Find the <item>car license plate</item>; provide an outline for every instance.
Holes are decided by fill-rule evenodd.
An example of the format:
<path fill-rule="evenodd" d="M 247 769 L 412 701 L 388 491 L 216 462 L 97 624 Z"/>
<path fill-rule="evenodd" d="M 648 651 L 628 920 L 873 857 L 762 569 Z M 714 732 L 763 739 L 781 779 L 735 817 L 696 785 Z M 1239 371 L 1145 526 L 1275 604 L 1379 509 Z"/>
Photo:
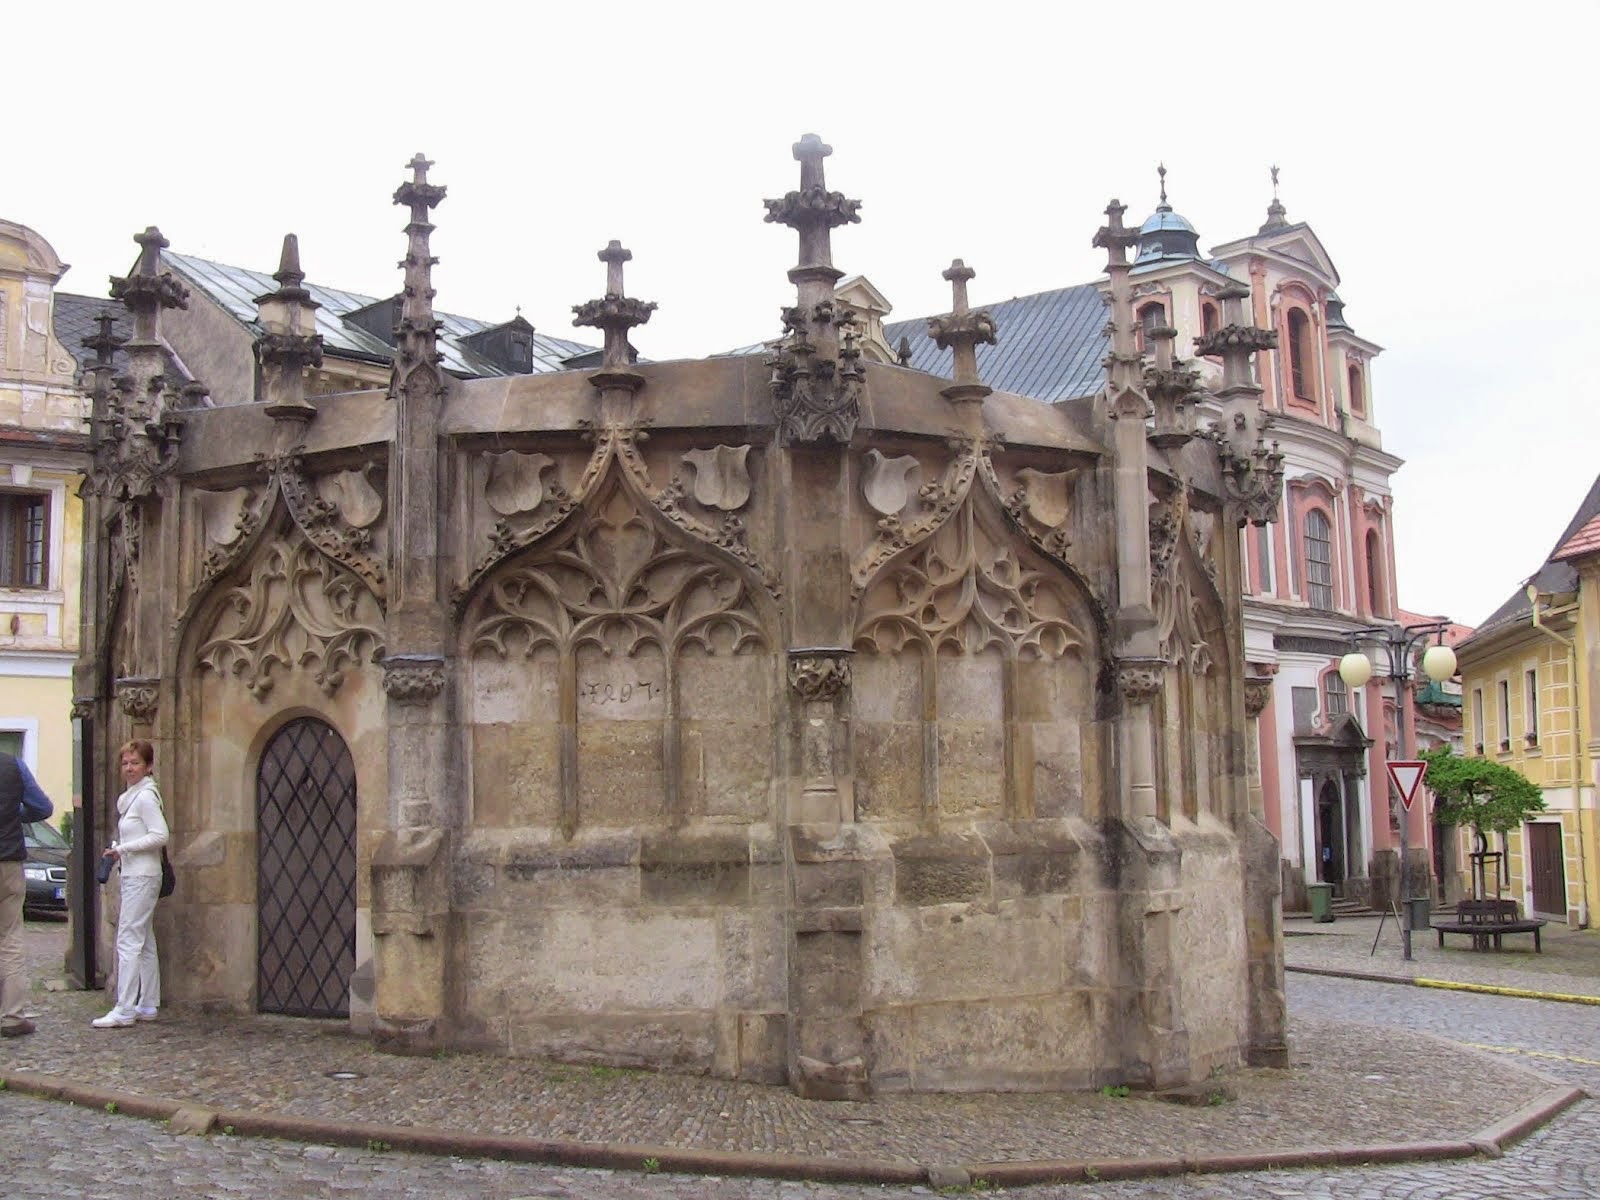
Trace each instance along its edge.
<path fill-rule="evenodd" d="M 65 888 L 54 888 L 54 900 L 64 900 Z"/>

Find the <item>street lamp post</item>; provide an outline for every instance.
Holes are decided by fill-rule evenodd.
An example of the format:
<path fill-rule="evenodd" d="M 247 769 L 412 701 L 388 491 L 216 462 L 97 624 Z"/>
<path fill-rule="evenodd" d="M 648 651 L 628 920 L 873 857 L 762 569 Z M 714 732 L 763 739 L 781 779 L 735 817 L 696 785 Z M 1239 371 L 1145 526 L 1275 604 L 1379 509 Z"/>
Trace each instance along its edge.
<path fill-rule="evenodd" d="M 1408 710 L 1414 703 L 1408 686 L 1414 650 L 1431 638 L 1436 643 L 1424 652 L 1421 665 L 1423 674 L 1435 682 L 1442 682 L 1456 673 L 1456 658 L 1452 649 L 1442 642 L 1451 622 L 1439 620 L 1402 626 L 1371 626 L 1351 631 L 1349 636 L 1353 650 L 1342 657 L 1338 668 L 1340 677 L 1350 689 L 1364 687 L 1374 673 L 1373 661 L 1359 648 L 1363 643 L 1379 645 L 1386 651 L 1386 676 L 1396 681 L 1400 703 L 1398 715 L 1401 758 L 1412 758 L 1408 724 Z M 1409 814 L 1402 808 L 1399 815 L 1400 835 L 1400 898 L 1404 914 L 1400 920 L 1404 960 L 1412 960 L 1412 952 L 1409 871 Z M 1395 802 L 1391 793 L 1391 810 Z"/>

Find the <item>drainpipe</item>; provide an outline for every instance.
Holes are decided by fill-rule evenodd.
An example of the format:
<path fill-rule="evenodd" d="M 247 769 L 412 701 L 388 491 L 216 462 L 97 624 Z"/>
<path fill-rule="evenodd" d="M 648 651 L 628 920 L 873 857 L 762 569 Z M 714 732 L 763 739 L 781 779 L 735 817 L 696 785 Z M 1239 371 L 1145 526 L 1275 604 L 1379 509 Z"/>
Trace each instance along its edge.
<path fill-rule="evenodd" d="M 1562 644 L 1567 650 L 1571 699 L 1571 776 L 1574 795 L 1574 811 L 1578 825 L 1578 861 L 1580 872 L 1579 926 L 1586 929 L 1589 924 L 1587 866 L 1581 814 L 1581 788 L 1579 777 L 1581 758 L 1579 742 L 1580 714 L 1576 646 L 1575 640 L 1558 633 L 1542 623 L 1537 586 L 1529 584 L 1526 592 L 1531 606 L 1530 618 L 1532 627 Z M 1542 616 L 1563 615 L 1577 610 L 1579 606 L 1575 603 L 1559 608 L 1546 609 Z"/>

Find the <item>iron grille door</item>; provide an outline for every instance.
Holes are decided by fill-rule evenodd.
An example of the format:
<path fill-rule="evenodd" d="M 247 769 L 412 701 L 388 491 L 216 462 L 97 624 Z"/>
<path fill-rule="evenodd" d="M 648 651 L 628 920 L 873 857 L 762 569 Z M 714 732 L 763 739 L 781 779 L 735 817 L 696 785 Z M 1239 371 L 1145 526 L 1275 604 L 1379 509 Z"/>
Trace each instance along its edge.
<path fill-rule="evenodd" d="M 299 1016 L 340 1017 L 349 1013 L 348 986 L 355 967 L 356 834 L 356 785 L 353 760 L 343 738 L 325 722 L 302 717 L 285 724 L 263 751 L 257 779 L 258 897 L 258 1006 L 261 1011 Z"/>

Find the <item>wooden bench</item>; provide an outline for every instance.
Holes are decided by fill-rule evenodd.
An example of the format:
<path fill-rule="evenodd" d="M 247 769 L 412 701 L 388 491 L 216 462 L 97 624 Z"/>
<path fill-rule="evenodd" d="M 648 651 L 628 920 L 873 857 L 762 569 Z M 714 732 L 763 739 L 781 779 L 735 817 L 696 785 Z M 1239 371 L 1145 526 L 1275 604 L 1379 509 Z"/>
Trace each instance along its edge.
<path fill-rule="evenodd" d="M 1453 920 L 1432 922 L 1432 928 L 1437 932 L 1439 947 L 1443 947 L 1445 933 L 1472 936 L 1474 949 L 1500 949 L 1503 935 L 1511 933 L 1532 933 L 1536 951 L 1542 953 L 1541 930 L 1546 923 L 1543 919 L 1526 919 L 1519 914 L 1517 901 L 1506 899 L 1460 900 Z"/>

